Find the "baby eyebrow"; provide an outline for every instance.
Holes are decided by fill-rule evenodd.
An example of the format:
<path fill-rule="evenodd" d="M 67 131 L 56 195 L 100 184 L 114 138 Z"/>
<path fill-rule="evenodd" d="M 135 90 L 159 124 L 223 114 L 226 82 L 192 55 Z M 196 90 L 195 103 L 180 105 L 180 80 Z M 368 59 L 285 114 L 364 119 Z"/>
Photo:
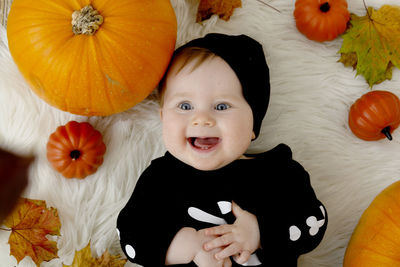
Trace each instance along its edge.
<path fill-rule="evenodd" d="M 169 95 L 169 96 L 164 98 L 164 101 L 171 103 L 180 103 L 186 101 L 190 102 L 190 98 L 188 94 L 178 93 L 177 94 Z"/>
<path fill-rule="evenodd" d="M 223 95 L 219 95 L 215 98 L 223 102 L 224 101 L 237 101 L 241 100 L 241 97 L 239 96 L 237 96 L 233 94 L 221 94 Z"/>
<path fill-rule="evenodd" d="M 192 103 L 191 99 L 188 97 L 186 97 L 182 95 L 178 95 L 176 96 L 172 96 L 168 98 L 167 102 L 171 105 L 176 106 L 182 103 L 188 102 L 186 103 Z"/>
<path fill-rule="evenodd" d="M 188 98 L 192 95 L 186 92 L 178 92 L 173 94 L 172 93 L 171 98 Z"/>

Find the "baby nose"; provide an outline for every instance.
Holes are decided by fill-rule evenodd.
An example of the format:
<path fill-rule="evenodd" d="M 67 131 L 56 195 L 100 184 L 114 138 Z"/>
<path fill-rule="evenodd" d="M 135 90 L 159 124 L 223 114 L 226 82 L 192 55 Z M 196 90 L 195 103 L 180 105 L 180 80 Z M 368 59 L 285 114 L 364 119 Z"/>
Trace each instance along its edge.
<path fill-rule="evenodd" d="M 206 126 L 211 127 L 215 125 L 215 121 L 213 117 L 208 114 L 204 112 L 200 112 L 202 113 L 198 113 L 193 117 L 192 121 L 192 125 L 195 126 Z"/>

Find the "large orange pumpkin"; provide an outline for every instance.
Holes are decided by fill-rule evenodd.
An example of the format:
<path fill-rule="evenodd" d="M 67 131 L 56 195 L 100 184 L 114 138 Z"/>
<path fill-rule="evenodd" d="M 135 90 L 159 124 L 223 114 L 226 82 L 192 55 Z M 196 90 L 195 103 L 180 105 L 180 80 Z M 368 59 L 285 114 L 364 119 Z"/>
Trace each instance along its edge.
<path fill-rule="evenodd" d="M 345 31 L 347 27 L 347 23 L 350 18 L 350 14 L 347 8 L 347 0 L 297 0 L 295 4 L 294 16 L 296 21 L 296 25 L 299 31 L 305 35 L 309 39 L 321 42 L 325 41 L 329 41 L 334 39 Z"/>
<path fill-rule="evenodd" d="M 10 52 L 20 71 L 36 93 L 48 103 L 62 110 L 81 115 L 108 115 L 127 110 L 148 96 L 157 85 L 165 71 L 175 47 L 177 25 L 174 11 L 169 0 L 83 0 L 79 1 L 69 0 L 14 0 L 9 13 L 7 31 Z"/>
<path fill-rule="evenodd" d="M 362 215 L 352 235 L 345 253 L 343 267 L 391 267 L 400 266 L 400 181 L 397 181 L 382 191 L 372 202 Z"/>
<path fill-rule="evenodd" d="M 369 141 L 378 140 L 386 137 L 390 140 L 392 140 L 391 134 L 400 124 L 400 99 L 393 93 L 386 91 L 375 90 L 367 93 L 360 97 L 351 107 L 349 113 L 349 127 L 356 136 L 364 140 Z"/>
<path fill-rule="evenodd" d="M 103 156 L 106 150 L 106 146 L 103 142 L 101 133 L 93 128 L 93 126 L 86 122 L 79 123 L 75 121 L 71 121 L 64 125 L 58 127 L 55 132 L 50 135 L 47 145 L 47 158 L 53 168 L 62 174 L 65 178 L 79 178 L 81 179 L 97 171 L 98 167 L 103 163 Z"/>

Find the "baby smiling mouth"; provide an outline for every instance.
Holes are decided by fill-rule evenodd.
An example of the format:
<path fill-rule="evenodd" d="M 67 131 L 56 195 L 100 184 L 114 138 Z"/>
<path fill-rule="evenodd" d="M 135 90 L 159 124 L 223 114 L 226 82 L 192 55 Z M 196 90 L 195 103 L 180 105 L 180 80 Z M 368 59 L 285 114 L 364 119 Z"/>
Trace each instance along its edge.
<path fill-rule="evenodd" d="M 218 144 L 220 140 L 218 137 L 191 137 L 189 138 L 188 139 L 189 143 L 194 147 L 198 149 L 205 150 L 211 149 L 212 148 Z"/>

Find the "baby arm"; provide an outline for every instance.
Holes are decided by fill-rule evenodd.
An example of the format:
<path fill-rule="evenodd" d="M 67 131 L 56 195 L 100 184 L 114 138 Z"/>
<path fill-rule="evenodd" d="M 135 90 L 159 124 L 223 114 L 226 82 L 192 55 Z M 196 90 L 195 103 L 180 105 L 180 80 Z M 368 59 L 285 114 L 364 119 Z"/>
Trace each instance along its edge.
<path fill-rule="evenodd" d="M 204 244 L 204 248 L 207 252 L 217 248 L 222 250 L 214 255 L 217 260 L 226 259 L 231 256 L 238 255 L 235 259 L 236 262 L 240 264 L 247 262 L 251 254 L 255 252 L 260 246 L 260 233 L 258 223 L 256 216 L 242 209 L 234 202 L 232 202 L 232 211 L 236 218 L 235 222 L 232 224 L 227 224 L 205 229 L 206 235 L 211 236 L 219 236 Z"/>
<path fill-rule="evenodd" d="M 199 245 L 200 245 L 197 239 L 197 232 L 194 228 L 184 227 L 176 234 L 169 247 L 166 256 L 166 265 L 181 264 L 192 262 L 196 254 L 199 249 Z"/>
<path fill-rule="evenodd" d="M 205 230 L 196 231 L 194 228 L 184 227 L 176 234 L 169 247 L 167 252 L 165 264 L 167 265 L 180 264 L 184 264 L 189 263 L 193 261 L 197 266 L 204 267 L 231 267 L 231 262 L 229 258 L 218 260 L 214 257 L 214 254 L 220 251 L 220 248 L 211 249 L 210 251 L 206 251 L 202 248 L 204 243 L 216 238 L 216 236 L 208 235 L 205 234 Z"/>

